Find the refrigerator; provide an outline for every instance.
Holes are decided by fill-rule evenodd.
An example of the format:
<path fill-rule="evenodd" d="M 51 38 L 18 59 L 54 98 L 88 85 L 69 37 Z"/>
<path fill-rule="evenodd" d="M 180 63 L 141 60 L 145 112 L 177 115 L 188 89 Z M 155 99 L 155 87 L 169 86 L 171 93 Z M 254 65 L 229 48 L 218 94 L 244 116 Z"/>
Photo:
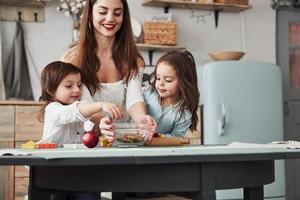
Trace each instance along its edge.
<path fill-rule="evenodd" d="M 275 64 L 249 61 L 219 61 L 217 62 L 210 62 L 197 67 L 198 79 L 198 84 L 200 92 L 200 104 L 202 107 L 202 142 L 204 145 L 227 144 L 232 142 L 253 143 L 269 143 L 273 141 L 279 141 L 283 140 L 283 110 L 281 70 Z M 285 186 L 284 161 L 276 161 L 275 166 L 275 182 L 264 187 L 264 198 L 270 200 L 285 200 Z M 234 200 L 243 199 L 243 189 L 229 190 L 219 190 L 216 192 L 217 198 L 221 200 Z"/>

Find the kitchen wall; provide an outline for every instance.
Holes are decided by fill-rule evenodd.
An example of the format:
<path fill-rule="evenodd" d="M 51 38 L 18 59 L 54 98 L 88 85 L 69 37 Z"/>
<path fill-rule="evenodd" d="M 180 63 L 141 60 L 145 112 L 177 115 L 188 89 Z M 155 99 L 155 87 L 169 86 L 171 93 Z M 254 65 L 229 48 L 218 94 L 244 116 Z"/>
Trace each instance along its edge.
<path fill-rule="evenodd" d="M 178 46 L 184 46 L 194 54 L 197 65 L 210 61 L 208 52 L 215 50 L 241 50 L 246 52 L 244 59 L 251 60 L 255 60 L 274 63 L 276 61 L 275 48 L 275 11 L 270 8 L 270 1 L 266 0 L 249 0 L 253 8 L 240 13 L 232 13 L 220 12 L 219 19 L 219 27 L 215 28 L 213 12 L 197 10 L 192 11 L 187 9 L 170 9 L 170 10 L 178 24 Z M 56 11 L 56 7 L 60 1 L 52 0 L 45 9 L 45 23 L 23 23 L 26 41 L 26 45 L 29 51 L 29 62 L 33 88 L 36 100 L 40 95 L 39 75 L 44 66 L 50 62 L 59 59 L 63 52 L 67 50 L 72 40 L 72 20 L 69 18 L 65 18 L 63 14 Z M 2 61 L 4 66 L 7 62 L 7 59 L 10 51 L 15 30 L 15 22 L 0 22 L 0 29 L 2 36 Z M 129 6 L 131 10 L 131 14 L 141 22 L 148 19 L 153 15 L 163 13 L 163 8 L 151 7 L 142 7 L 142 0 L 128 0 Z M 154 53 L 154 63 L 162 53 Z M 148 62 L 148 54 L 143 52 L 147 65 Z M 198 22 L 192 15 L 197 16 L 202 20 Z"/>

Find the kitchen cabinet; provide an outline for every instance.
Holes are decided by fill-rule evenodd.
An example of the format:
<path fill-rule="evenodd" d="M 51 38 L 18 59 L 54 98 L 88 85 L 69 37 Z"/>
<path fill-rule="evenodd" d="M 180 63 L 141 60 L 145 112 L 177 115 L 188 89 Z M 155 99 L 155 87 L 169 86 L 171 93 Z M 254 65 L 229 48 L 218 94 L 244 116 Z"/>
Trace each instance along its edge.
<path fill-rule="evenodd" d="M 0 101 L 0 148 L 8 148 L 20 147 L 21 144 L 26 142 L 29 140 L 38 140 L 41 138 L 43 129 L 43 124 L 36 119 L 43 103 L 39 102 L 23 101 Z M 6 167 L 0 167 L 0 199 L 11 200 L 24 200 L 24 196 L 27 194 L 28 186 L 28 177 L 29 173 L 28 169 L 24 166 L 10 166 Z"/>
<path fill-rule="evenodd" d="M 193 9 L 195 9 L 213 11 L 215 15 L 215 22 L 216 28 L 218 25 L 218 19 L 219 13 L 220 11 L 231 12 L 240 12 L 251 8 L 251 6 L 249 5 L 226 4 L 222 3 L 205 3 L 192 1 L 182 0 L 144 0 L 143 5 L 144 6 L 160 7 L 164 7 L 166 14 L 170 8 Z"/>
<path fill-rule="evenodd" d="M 300 64 L 300 24 L 298 19 L 300 18 L 300 12 L 299 8 L 290 8 L 288 9 L 282 8 L 277 10 L 277 29 L 276 34 L 277 38 L 277 65 L 281 68 L 283 83 L 284 127 L 284 138 L 286 141 L 293 140 L 300 141 L 300 134 L 299 136 L 300 128 Z M 300 186 L 300 159 L 293 159 L 289 160 L 286 160 L 286 199 L 300 200 L 300 190 L 298 189 Z"/>

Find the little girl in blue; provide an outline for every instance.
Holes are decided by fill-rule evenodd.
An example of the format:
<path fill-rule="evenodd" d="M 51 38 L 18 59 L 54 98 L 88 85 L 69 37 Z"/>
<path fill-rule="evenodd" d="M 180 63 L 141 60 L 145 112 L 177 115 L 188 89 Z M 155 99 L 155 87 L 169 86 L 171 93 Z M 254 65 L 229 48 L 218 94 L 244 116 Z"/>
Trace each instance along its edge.
<path fill-rule="evenodd" d="M 187 51 L 180 52 L 178 51 L 172 51 L 162 56 L 158 61 L 153 72 L 150 76 L 149 82 L 150 86 L 146 87 L 143 92 L 143 96 L 147 107 L 148 114 L 156 119 L 158 125 L 157 129 L 157 133 L 163 133 L 169 136 L 183 137 L 187 129 L 196 130 L 196 126 L 198 121 L 197 110 L 199 102 L 199 91 L 197 85 L 197 78 L 195 62 L 191 53 Z"/>

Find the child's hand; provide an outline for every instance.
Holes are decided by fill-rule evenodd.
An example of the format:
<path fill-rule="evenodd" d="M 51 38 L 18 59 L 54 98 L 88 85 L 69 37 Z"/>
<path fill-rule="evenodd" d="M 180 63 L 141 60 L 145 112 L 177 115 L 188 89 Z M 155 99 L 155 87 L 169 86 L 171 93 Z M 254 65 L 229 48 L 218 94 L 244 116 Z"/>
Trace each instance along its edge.
<path fill-rule="evenodd" d="M 105 117 L 101 119 L 99 126 L 100 129 L 102 134 L 107 138 L 110 143 L 112 143 L 115 139 L 115 135 L 114 133 L 115 127 L 112 122 L 112 119 L 109 117 Z"/>
<path fill-rule="evenodd" d="M 151 130 L 151 131 L 147 139 L 149 141 L 151 141 L 153 137 L 153 136 L 156 132 L 157 125 L 156 121 L 153 117 L 149 115 L 146 115 L 142 117 L 141 122 L 142 123 L 146 123 L 150 126 Z"/>
<path fill-rule="evenodd" d="M 112 117 L 110 118 L 117 119 L 124 119 L 124 114 L 122 108 L 118 105 L 113 103 L 105 102 L 104 104 L 103 102 L 102 110 L 108 113 Z"/>

